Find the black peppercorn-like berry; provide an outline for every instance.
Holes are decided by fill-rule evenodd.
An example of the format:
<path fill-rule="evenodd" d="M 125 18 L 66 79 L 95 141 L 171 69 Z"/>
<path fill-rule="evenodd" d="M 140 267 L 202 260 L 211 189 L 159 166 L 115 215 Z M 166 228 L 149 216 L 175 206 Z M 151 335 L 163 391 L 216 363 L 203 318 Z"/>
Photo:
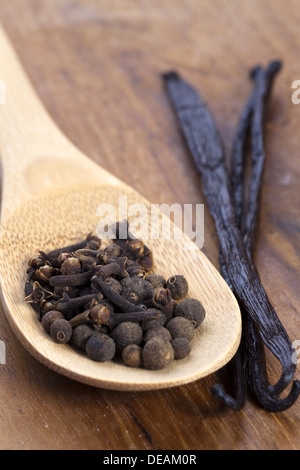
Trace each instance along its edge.
<path fill-rule="evenodd" d="M 50 334 L 53 340 L 58 343 L 67 343 L 71 340 L 72 336 L 73 330 L 70 324 L 67 320 L 63 319 L 56 319 L 51 325 L 50 330 Z"/>
<path fill-rule="evenodd" d="M 186 357 L 190 354 L 191 350 L 191 345 L 189 341 L 185 338 L 181 337 L 176 337 L 178 338 L 173 339 L 171 343 L 172 346 L 174 351 L 174 358 L 178 360 L 182 359 Z"/>
<path fill-rule="evenodd" d="M 44 329 L 47 333 L 50 333 L 50 328 L 52 324 L 55 320 L 62 319 L 64 319 L 64 315 L 60 312 L 55 310 L 51 310 L 46 313 L 45 314 L 42 318 L 42 325 Z"/>
<path fill-rule="evenodd" d="M 42 307 L 41 318 L 47 313 L 54 310 L 55 306 L 53 300 L 52 302 L 48 301 L 44 303 Z"/>
<path fill-rule="evenodd" d="M 141 327 L 137 323 L 129 322 L 123 322 L 116 326 L 112 331 L 110 335 L 115 342 L 117 351 L 120 352 L 129 344 L 135 344 L 140 345 L 143 340 L 143 331 Z"/>
<path fill-rule="evenodd" d="M 145 280 L 151 283 L 154 289 L 159 288 L 164 288 L 166 284 L 166 282 L 163 276 L 155 273 L 150 273 L 152 274 L 148 274 L 145 278 Z"/>
<path fill-rule="evenodd" d="M 158 337 L 167 341 L 171 341 L 172 339 L 171 333 L 170 332 L 167 328 L 160 326 L 161 327 L 152 328 L 146 331 L 145 335 L 144 336 L 144 341 L 146 342 L 152 338 Z"/>
<path fill-rule="evenodd" d="M 173 361 L 174 357 L 174 351 L 170 341 L 167 341 L 160 338 L 151 338 L 146 343 L 143 349 L 143 366 L 147 369 L 156 370 L 161 369 L 169 365 Z"/>
<path fill-rule="evenodd" d="M 175 275 L 171 277 L 167 280 L 166 288 L 167 287 L 171 292 L 172 298 L 176 300 L 179 300 L 183 298 L 187 295 L 188 291 L 188 285 L 187 281 L 184 276 L 180 275 Z"/>
<path fill-rule="evenodd" d="M 84 350 L 85 350 L 88 339 L 91 337 L 95 330 L 89 325 L 85 324 L 77 326 L 73 330 L 72 341 L 72 345 L 77 348 Z"/>
<path fill-rule="evenodd" d="M 105 334 L 98 332 L 94 332 L 87 341 L 85 350 L 89 358 L 95 361 L 100 362 L 105 362 L 111 360 L 115 355 L 116 350 L 116 346 L 114 340 L 109 336 Z"/>
<path fill-rule="evenodd" d="M 165 326 L 166 322 L 167 324 L 167 319 L 166 315 L 160 312 L 159 310 L 157 311 L 161 313 L 160 314 L 159 318 L 152 320 L 143 320 L 141 323 L 141 327 L 144 332 L 148 331 L 150 329 L 157 328 L 155 327 Z"/>
<path fill-rule="evenodd" d="M 125 364 L 130 367 L 141 367 L 142 363 L 142 348 L 138 345 L 135 344 L 131 344 L 127 346 L 122 350 L 122 358 Z"/>
<path fill-rule="evenodd" d="M 205 309 L 199 300 L 191 298 L 189 298 L 181 301 L 177 306 L 175 310 L 175 316 L 184 317 L 191 321 L 195 325 L 196 329 L 204 320 L 206 315 Z"/>
<path fill-rule="evenodd" d="M 174 317 L 167 323 L 166 327 L 170 332 L 173 339 L 180 337 L 186 338 L 189 342 L 192 340 L 195 334 L 195 328 L 191 321 L 183 317 Z"/>

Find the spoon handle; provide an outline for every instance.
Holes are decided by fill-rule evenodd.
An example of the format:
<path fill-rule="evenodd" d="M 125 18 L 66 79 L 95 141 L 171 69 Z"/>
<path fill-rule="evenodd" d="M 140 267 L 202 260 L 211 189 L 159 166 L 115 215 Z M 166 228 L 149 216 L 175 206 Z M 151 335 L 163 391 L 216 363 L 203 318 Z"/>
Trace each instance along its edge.
<path fill-rule="evenodd" d="M 27 77 L 4 31 L 0 24 L 0 152 L 2 163 L 2 206 L 1 221 L 10 215 L 19 204 L 29 197 L 41 191 L 80 183 L 111 184 L 117 184 L 118 180 L 79 151 L 65 136 L 56 125 L 42 104 Z"/>

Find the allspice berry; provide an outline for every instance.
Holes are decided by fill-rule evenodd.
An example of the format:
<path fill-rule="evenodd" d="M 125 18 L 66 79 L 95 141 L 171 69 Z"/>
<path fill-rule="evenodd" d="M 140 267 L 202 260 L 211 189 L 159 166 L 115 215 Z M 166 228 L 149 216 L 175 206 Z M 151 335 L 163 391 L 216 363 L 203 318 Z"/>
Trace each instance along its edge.
<path fill-rule="evenodd" d="M 158 311 L 160 314 L 159 318 L 152 320 L 143 320 L 141 323 L 141 327 L 144 332 L 148 331 L 150 329 L 157 328 L 155 327 L 165 326 L 167 319 L 166 315 L 162 313 L 158 310 Z"/>
<path fill-rule="evenodd" d="M 64 319 L 64 315 L 60 312 L 55 310 L 51 310 L 44 315 L 42 319 L 42 325 L 44 329 L 47 333 L 50 333 L 50 328 L 52 324 L 55 320 L 62 319 Z"/>
<path fill-rule="evenodd" d="M 180 275 L 174 275 L 167 280 L 166 288 L 170 290 L 171 292 L 172 298 L 176 300 L 179 300 L 183 298 L 187 295 L 188 291 L 188 283 L 184 276 Z"/>
<path fill-rule="evenodd" d="M 137 323 L 129 322 L 123 322 L 116 326 L 112 331 L 110 335 L 115 342 L 117 351 L 120 352 L 127 346 L 131 344 L 135 344 L 140 345 L 143 340 L 143 331 L 141 327 Z"/>
<path fill-rule="evenodd" d="M 174 317 L 167 323 L 166 327 L 170 332 L 173 339 L 180 337 L 186 338 L 189 342 L 192 340 L 195 334 L 195 328 L 191 321 L 183 317 Z"/>
<path fill-rule="evenodd" d="M 143 366 L 147 369 L 156 370 L 161 369 L 169 365 L 174 359 L 174 351 L 172 346 L 170 342 L 160 338 L 151 338 L 146 343 L 143 349 Z"/>
<path fill-rule="evenodd" d="M 146 331 L 145 335 L 144 336 L 144 341 L 146 342 L 151 339 L 151 338 L 156 337 L 163 339 L 167 341 L 171 341 L 172 339 L 171 333 L 170 332 L 167 328 L 160 326 L 158 327 L 152 328 Z"/>
<path fill-rule="evenodd" d="M 50 334 L 53 340 L 58 343 L 68 343 L 71 339 L 73 331 L 72 327 L 68 321 L 64 319 L 56 319 L 51 325 L 50 330 Z"/>
<path fill-rule="evenodd" d="M 151 273 L 146 276 L 145 279 L 147 281 L 152 285 L 154 289 L 159 288 L 164 288 L 166 284 L 166 282 L 163 276 L 155 273 Z"/>
<path fill-rule="evenodd" d="M 175 310 L 175 316 L 183 317 L 188 319 L 194 324 L 197 329 L 205 318 L 206 314 L 205 310 L 203 306 L 199 300 L 191 298 L 189 298 L 181 301 L 177 306 Z"/>
<path fill-rule="evenodd" d="M 78 326 L 73 329 L 72 341 L 72 345 L 77 348 L 84 350 L 85 350 L 88 339 L 91 337 L 95 330 L 89 325 L 87 324 L 83 324 Z"/>
<path fill-rule="evenodd" d="M 174 351 L 174 359 L 180 360 L 186 357 L 190 354 L 191 350 L 191 345 L 189 341 L 185 338 L 181 337 L 176 337 L 178 338 L 173 339 L 171 343 L 172 346 Z"/>
<path fill-rule="evenodd" d="M 135 344 L 131 344 L 127 346 L 122 350 L 122 358 L 125 364 L 130 367 L 141 367 L 142 363 L 142 349 L 139 345 Z"/>
<path fill-rule="evenodd" d="M 95 361 L 99 362 L 103 362 L 110 361 L 115 355 L 116 350 L 116 346 L 114 340 L 109 336 L 105 334 L 98 332 L 94 332 L 87 341 L 85 350 L 89 358 Z"/>

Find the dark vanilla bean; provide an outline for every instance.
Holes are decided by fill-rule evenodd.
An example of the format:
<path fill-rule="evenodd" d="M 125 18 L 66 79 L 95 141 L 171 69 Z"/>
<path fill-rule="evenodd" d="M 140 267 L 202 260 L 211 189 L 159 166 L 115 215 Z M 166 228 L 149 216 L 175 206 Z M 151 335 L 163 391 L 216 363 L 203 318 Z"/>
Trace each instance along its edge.
<path fill-rule="evenodd" d="M 282 391 L 293 379 L 295 372 L 295 365 L 292 360 L 293 348 L 288 336 L 265 292 L 256 269 L 250 257 L 236 222 L 236 217 L 233 198 L 231 194 L 222 145 L 212 117 L 206 106 L 193 87 L 183 80 L 174 71 L 164 75 L 168 93 L 186 141 L 202 179 L 203 190 L 212 216 L 214 220 L 220 244 L 221 254 L 229 282 L 243 310 L 247 312 L 253 322 L 261 340 L 281 363 L 282 373 L 277 385 L 273 388 L 273 392 Z M 253 222 L 256 218 L 261 179 L 261 135 L 260 130 L 263 105 L 257 109 L 256 124 L 253 131 L 258 133 L 257 147 L 253 148 L 255 170 L 252 179 L 255 191 L 253 193 L 253 204 L 249 211 L 250 221 L 245 223 L 252 241 L 252 234 Z M 278 69 L 278 63 L 273 63 L 269 69 L 270 75 L 275 74 Z M 297 381 L 293 388 L 293 403 L 299 394 Z M 249 125 L 250 112 L 246 112 L 245 117 L 245 133 Z M 275 408 L 269 411 L 279 411 Z"/>
<path fill-rule="evenodd" d="M 253 69 L 251 75 L 254 82 L 253 90 L 241 114 L 233 146 L 230 177 L 237 225 L 242 232 L 244 243 L 249 259 L 253 257 L 251 253 L 254 242 L 255 229 L 257 222 L 259 195 L 262 179 L 265 156 L 263 138 L 263 127 L 265 115 L 265 109 L 270 93 L 273 80 L 281 64 L 273 61 L 265 71 L 260 66 Z M 247 317 L 247 313 L 242 309 L 243 320 L 247 320 L 246 333 L 243 331 L 240 347 L 234 357 L 227 366 L 228 374 L 233 385 L 234 396 L 228 394 L 221 383 L 211 387 L 212 394 L 225 404 L 235 410 L 239 410 L 244 406 L 246 398 L 246 380 L 244 366 L 246 360 L 245 353 L 246 335 L 254 334 L 254 330 L 247 329 L 251 321 Z M 247 209 L 247 224 L 245 224 L 245 202 L 244 175 L 247 134 L 251 132 L 252 140 L 251 144 L 253 165 L 250 198 Z M 232 289 L 221 252 L 219 253 L 221 274 Z M 266 368 L 265 355 L 260 357 L 261 369 Z M 258 401 L 265 405 L 266 401 L 257 396 Z M 257 332 L 253 341 L 259 341 Z M 268 395 L 269 391 L 264 389 L 264 395 Z M 266 377 L 265 372 L 260 375 Z M 257 188 L 254 187 L 255 180 Z"/>

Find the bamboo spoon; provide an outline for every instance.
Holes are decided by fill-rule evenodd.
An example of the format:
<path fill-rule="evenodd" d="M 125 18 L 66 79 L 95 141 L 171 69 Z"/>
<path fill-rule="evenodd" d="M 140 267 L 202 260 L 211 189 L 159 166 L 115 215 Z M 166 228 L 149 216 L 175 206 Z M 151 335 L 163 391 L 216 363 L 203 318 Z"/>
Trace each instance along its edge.
<path fill-rule="evenodd" d="M 95 230 L 100 218 L 96 216 L 97 207 L 104 202 L 118 207 L 120 196 L 127 196 L 129 205 L 135 203 L 145 204 L 150 209 L 150 203 L 131 188 L 94 163 L 77 149 L 60 131 L 44 109 L 27 78 L 3 30 L 0 27 L 0 79 L 6 83 L 6 104 L 0 105 L 0 149 L 3 167 L 0 254 L 1 297 L 7 318 L 16 335 L 26 349 L 37 359 L 50 368 L 73 379 L 94 386 L 118 390 L 147 390 L 171 387 L 190 382 L 212 373 L 229 361 L 238 348 L 241 332 L 241 319 L 238 305 L 231 291 L 217 271 L 200 250 L 195 250 L 195 245 L 183 233 L 181 239 L 162 240 L 147 240 L 147 245 L 154 251 L 155 271 L 167 277 L 177 273 L 185 275 L 190 283 L 189 295 L 203 301 L 207 314 L 204 323 L 198 328 L 190 356 L 160 371 L 130 368 L 114 362 L 102 363 L 94 362 L 68 345 L 57 345 L 43 330 L 35 312 L 24 301 L 24 285 L 28 260 L 40 250 L 46 251 L 75 242 Z"/>

